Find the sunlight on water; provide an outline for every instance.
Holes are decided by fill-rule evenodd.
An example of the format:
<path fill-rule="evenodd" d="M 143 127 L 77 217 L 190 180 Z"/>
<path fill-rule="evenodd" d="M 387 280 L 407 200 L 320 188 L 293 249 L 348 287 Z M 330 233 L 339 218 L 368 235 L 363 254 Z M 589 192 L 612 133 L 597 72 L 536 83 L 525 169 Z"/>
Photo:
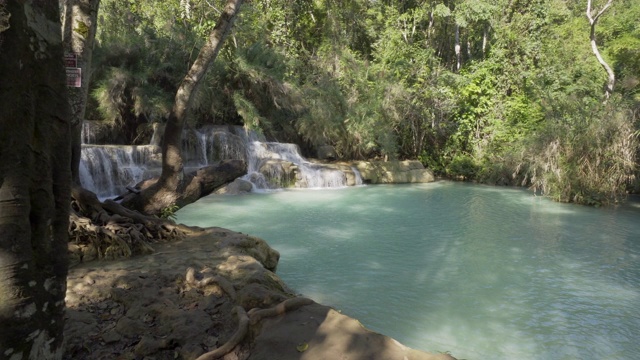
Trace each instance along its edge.
<path fill-rule="evenodd" d="M 448 351 L 460 359 L 640 359 L 640 254 L 640 210 L 635 203 L 608 209 L 599 209 L 555 203 L 522 190 L 444 182 L 420 185 L 373 186 L 321 191 L 287 191 L 239 196 L 210 196 L 177 212 L 179 221 L 198 226 L 220 226 L 261 237 L 282 254 L 277 274 L 295 291 L 359 319 L 367 327 L 393 337 L 408 346 L 433 352 Z"/>

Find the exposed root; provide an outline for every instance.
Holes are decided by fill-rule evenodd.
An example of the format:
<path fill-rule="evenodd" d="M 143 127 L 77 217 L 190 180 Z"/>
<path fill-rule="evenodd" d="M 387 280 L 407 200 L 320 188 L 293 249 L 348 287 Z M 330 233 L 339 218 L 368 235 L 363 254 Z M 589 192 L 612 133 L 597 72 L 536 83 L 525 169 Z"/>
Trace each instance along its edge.
<path fill-rule="evenodd" d="M 221 276 L 211 276 L 204 278 L 201 280 L 196 279 L 195 268 L 189 267 L 186 274 L 186 281 L 189 285 L 200 288 L 213 284 L 218 285 L 232 300 L 236 301 L 236 292 L 234 287 L 232 283 L 225 278 Z"/>
<path fill-rule="evenodd" d="M 148 216 L 129 210 L 117 203 L 109 200 L 102 202 L 91 191 L 76 186 L 72 190 L 72 198 L 69 228 L 71 264 L 96 259 L 108 259 L 125 258 L 137 254 L 154 252 L 150 243 L 165 240 L 174 240 L 182 237 L 185 231 L 179 226 L 174 224 L 170 221 Z"/>
<path fill-rule="evenodd" d="M 214 350 L 204 354 L 197 358 L 196 360 L 210 360 L 217 359 L 224 356 L 230 352 L 244 339 L 248 332 L 249 326 L 249 319 L 245 310 L 240 306 L 236 306 L 234 309 L 238 317 L 238 328 L 236 331 L 228 341 L 220 347 Z"/>
<path fill-rule="evenodd" d="M 269 317 L 284 315 L 286 312 L 295 310 L 303 306 L 310 305 L 314 303 L 314 301 L 308 298 L 302 297 L 296 297 L 285 300 L 277 305 L 273 307 L 266 309 L 261 309 L 255 308 L 250 310 L 248 314 L 252 325 L 255 325 L 263 319 Z"/>
<path fill-rule="evenodd" d="M 283 315 L 287 312 L 295 310 L 303 306 L 314 304 L 314 300 L 302 297 L 298 297 L 288 299 L 271 308 L 265 309 L 259 309 L 255 308 L 250 310 L 248 314 L 245 312 L 244 308 L 240 306 L 236 306 L 234 310 L 238 316 L 238 328 L 231 338 L 224 344 L 220 347 L 210 352 L 203 354 L 195 360 L 209 360 L 218 359 L 224 356 L 233 350 L 248 334 L 249 326 L 256 324 L 265 318 Z M 187 283 L 197 282 L 193 269 L 189 268 L 187 272 Z M 205 279 L 199 281 L 205 281 Z"/>

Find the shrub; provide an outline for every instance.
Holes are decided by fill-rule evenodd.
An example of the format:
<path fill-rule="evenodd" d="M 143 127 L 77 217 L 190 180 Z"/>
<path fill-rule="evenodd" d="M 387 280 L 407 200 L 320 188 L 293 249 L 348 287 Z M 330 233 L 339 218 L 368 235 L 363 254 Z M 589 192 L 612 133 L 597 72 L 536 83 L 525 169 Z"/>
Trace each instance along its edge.
<path fill-rule="evenodd" d="M 447 176 L 464 180 L 475 180 L 477 176 L 478 172 L 480 168 L 474 159 L 470 155 L 462 154 L 457 154 L 446 167 L 446 172 Z"/>
<path fill-rule="evenodd" d="M 617 202 L 626 196 L 626 189 L 633 179 L 636 166 L 636 154 L 638 146 L 637 137 L 630 114 L 623 110 L 617 110 L 614 104 L 594 114 L 575 121 L 565 121 L 568 119 L 550 119 L 543 130 L 527 147 L 528 159 L 523 158 L 522 163 L 528 164 L 525 175 L 528 179 L 533 189 L 558 201 L 600 206 Z"/>

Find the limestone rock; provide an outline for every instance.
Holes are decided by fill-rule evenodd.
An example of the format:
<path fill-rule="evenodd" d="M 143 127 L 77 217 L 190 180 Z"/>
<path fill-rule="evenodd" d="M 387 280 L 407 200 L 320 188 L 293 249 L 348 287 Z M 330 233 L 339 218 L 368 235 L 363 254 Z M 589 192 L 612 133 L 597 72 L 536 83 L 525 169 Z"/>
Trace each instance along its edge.
<path fill-rule="evenodd" d="M 262 174 L 266 180 L 267 184 L 269 188 L 283 188 L 294 187 L 297 179 L 296 174 L 297 166 L 291 162 L 279 159 L 269 159 L 261 163 L 258 172 Z"/>
<path fill-rule="evenodd" d="M 253 186 L 251 182 L 238 178 L 232 182 L 218 189 L 214 192 L 215 194 L 236 195 L 251 192 Z"/>
<path fill-rule="evenodd" d="M 408 160 L 404 161 L 390 161 L 386 162 L 380 161 L 358 161 L 351 164 L 359 171 L 363 179 L 366 183 L 377 184 L 410 183 L 422 183 L 433 182 L 435 178 L 432 172 L 424 167 L 419 161 L 413 160 Z"/>
<path fill-rule="evenodd" d="M 261 330 L 256 337 L 248 360 L 268 360 L 273 359 L 276 353 L 279 360 L 320 359 L 384 360 L 390 359 L 407 360 L 456 360 L 448 354 L 431 354 L 411 349 L 388 337 L 371 331 L 365 328 L 359 321 L 341 314 L 329 307 L 318 304 L 304 306 L 293 312 L 288 312 L 284 315 L 263 320 Z M 304 357 L 300 353 L 300 344 L 304 344 Z"/>

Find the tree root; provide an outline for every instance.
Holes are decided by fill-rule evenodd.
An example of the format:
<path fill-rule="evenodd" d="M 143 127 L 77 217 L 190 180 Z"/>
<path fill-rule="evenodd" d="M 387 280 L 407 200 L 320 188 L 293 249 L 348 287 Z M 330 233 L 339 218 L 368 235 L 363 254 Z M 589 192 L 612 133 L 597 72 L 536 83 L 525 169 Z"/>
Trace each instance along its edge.
<path fill-rule="evenodd" d="M 285 300 L 273 307 L 266 309 L 261 309 L 255 308 L 250 310 L 248 314 L 252 325 L 256 324 L 265 318 L 283 315 L 287 312 L 295 310 L 303 306 L 310 305 L 314 303 L 314 301 L 308 298 L 302 297 L 296 297 Z"/>
<path fill-rule="evenodd" d="M 95 258 L 104 259 L 126 258 L 136 254 L 149 253 L 154 251 L 150 243 L 162 240 L 172 240 L 182 238 L 187 229 L 170 221 L 144 215 L 130 210 L 113 201 L 109 200 L 102 202 L 90 191 L 77 186 L 72 188 L 72 198 L 69 227 L 69 237 L 72 262 L 81 262 L 91 260 Z"/>
<path fill-rule="evenodd" d="M 310 305 L 314 303 L 312 299 L 301 297 L 296 297 L 285 300 L 273 307 L 266 309 L 261 309 L 255 308 L 246 313 L 243 307 L 237 305 L 234 310 L 238 316 L 238 328 L 229 340 L 220 347 L 210 352 L 203 354 L 195 360 L 210 360 L 217 359 L 224 356 L 233 350 L 246 336 L 251 325 L 255 325 L 265 318 L 283 315 L 287 312 L 293 311 L 303 306 Z M 186 275 L 189 276 L 189 272 L 194 270 L 190 267 Z M 192 271 L 191 276 L 195 276 Z M 195 282 L 195 277 L 191 279 Z M 189 277 L 186 281 L 189 282 Z M 205 281 L 205 279 L 199 281 Z"/>
<path fill-rule="evenodd" d="M 225 278 L 221 276 L 212 276 L 204 278 L 201 280 L 197 280 L 195 274 L 195 268 L 189 267 L 186 274 L 186 281 L 189 285 L 194 286 L 200 288 L 204 287 L 208 285 L 215 284 L 219 286 L 234 302 L 237 298 L 235 289 L 232 283 Z"/>
<path fill-rule="evenodd" d="M 246 312 L 242 306 L 236 306 L 234 309 L 238 317 L 238 328 L 229 340 L 224 344 L 218 348 L 214 350 L 204 354 L 197 358 L 196 360 L 210 360 L 217 359 L 224 356 L 230 352 L 244 339 L 248 332 L 249 326 L 249 319 Z"/>

